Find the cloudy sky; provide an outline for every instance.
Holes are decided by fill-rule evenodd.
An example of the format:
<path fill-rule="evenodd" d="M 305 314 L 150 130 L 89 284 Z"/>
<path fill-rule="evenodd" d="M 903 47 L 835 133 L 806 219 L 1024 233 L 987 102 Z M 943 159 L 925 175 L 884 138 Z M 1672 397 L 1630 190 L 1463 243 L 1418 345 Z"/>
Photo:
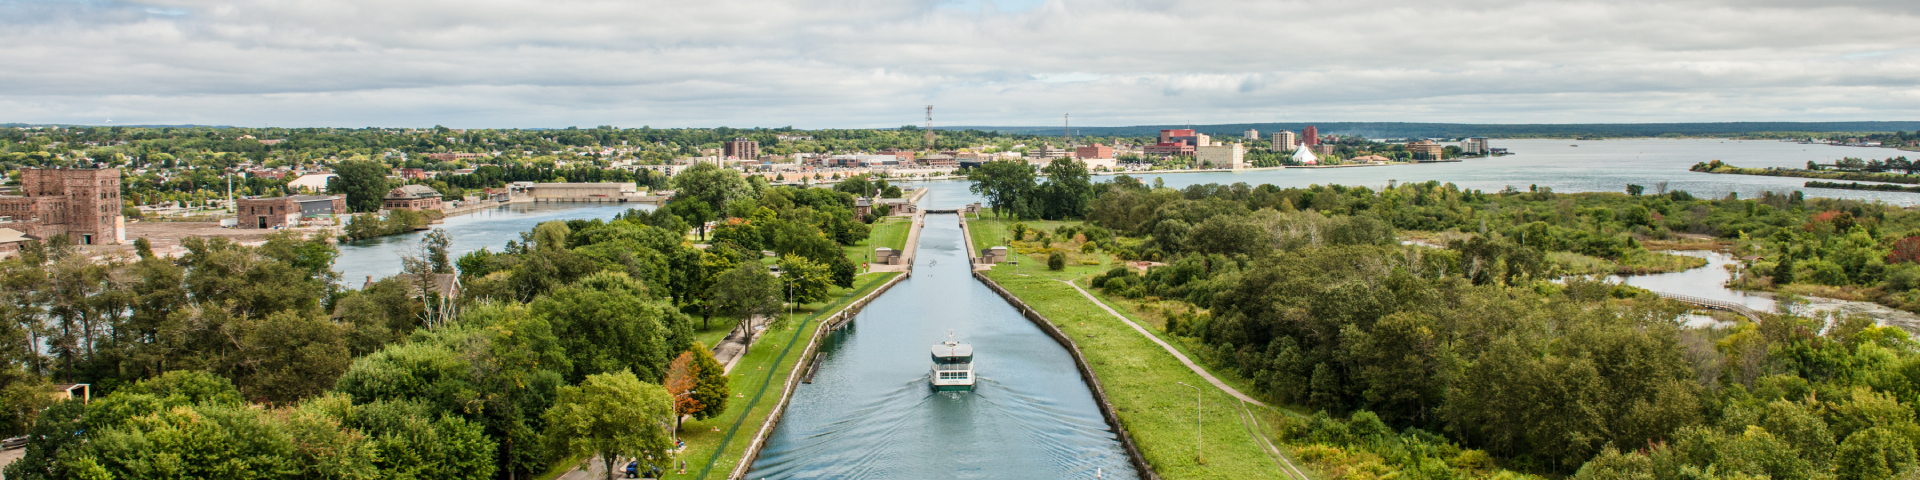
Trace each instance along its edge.
<path fill-rule="evenodd" d="M 313 126 L 587 127 L 704 126 L 888 127 L 920 123 L 924 106 L 935 105 L 935 125 L 1052 125 L 1069 112 L 1079 125 L 1325 121 L 1525 123 L 1875 120 L 1920 120 L 1920 0 L 1713 0 L 1639 1 L 1425 0 L 1258 1 L 1160 0 L 541 0 L 0 0 L 0 122 Z"/>

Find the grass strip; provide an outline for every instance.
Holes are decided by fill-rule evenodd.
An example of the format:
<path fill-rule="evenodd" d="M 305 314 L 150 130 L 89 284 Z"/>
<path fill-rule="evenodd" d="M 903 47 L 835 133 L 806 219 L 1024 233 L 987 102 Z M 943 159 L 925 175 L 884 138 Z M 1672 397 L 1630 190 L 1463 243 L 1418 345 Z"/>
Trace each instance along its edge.
<path fill-rule="evenodd" d="M 1110 401 L 1145 458 L 1164 479 L 1194 479 L 1285 478 L 1285 474 L 1245 427 L 1235 398 L 1210 385 L 1160 347 L 1088 301 L 1071 287 L 1046 276 L 1022 274 L 1002 265 L 985 274 L 1030 305 L 1074 339 L 1105 388 Z M 1196 393 L 1201 404 L 1198 420 L 1195 414 Z M 1203 453 L 1204 463 L 1196 461 L 1196 453 Z M 1203 451 L 1196 452 L 1197 443 L 1205 446 Z M 1198 387 L 1198 392 L 1179 383 Z"/>
<path fill-rule="evenodd" d="M 851 291 L 832 302 L 816 310 L 797 325 L 793 325 L 795 332 L 771 363 L 761 367 L 769 367 L 764 379 L 758 382 L 758 388 L 717 445 L 705 466 L 692 478 L 705 479 L 722 458 L 738 457 L 732 453 L 734 445 L 732 440 L 762 400 L 768 388 L 776 383 L 784 383 L 784 373 L 790 374 L 791 366 L 787 361 L 790 352 L 823 316 L 837 312 L 850 302 L 867 294 L 900 273 L 889 272 L 880 274 L 873 280 Z M 743 368 L 749 364 L 744 360 L 735 368 Z M 775 381 L 775 376 L 781 376 L 783 382 Z M 740 450 L 744 454 L 744 445 L 739 445 Z M 750 376 L 743 372 L 742 377 Z M 755 355 L 749 354 L 749 360 Z"/>

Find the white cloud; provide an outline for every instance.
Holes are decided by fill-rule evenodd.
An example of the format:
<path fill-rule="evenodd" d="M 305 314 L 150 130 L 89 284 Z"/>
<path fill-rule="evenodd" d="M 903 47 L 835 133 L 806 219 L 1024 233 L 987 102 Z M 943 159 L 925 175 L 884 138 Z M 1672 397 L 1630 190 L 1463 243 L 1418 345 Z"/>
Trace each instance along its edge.
<path fill-rule="evenodd" d="M 246 125 L 652 126 L 893 126 L 918 122 L 920 107 L 936 104 L 936 125 L 1052 124 L 1065 112 L 1087 125 L 1296 121 L 1590 122 L 1784 120 L 1905 120 L 1919 118 L 1920 7 L 1911 1 L 1863 0 L 1825 2 L 1698 0 L 1646 3 L 1511 0 L 1230 2 L 1153 0 L 827 0 L 682 2 L 466 0 L 207 0 L 117 1 L 13 0 L 0 8 L 0 121 L 83 123 L 189 123 Z"/>

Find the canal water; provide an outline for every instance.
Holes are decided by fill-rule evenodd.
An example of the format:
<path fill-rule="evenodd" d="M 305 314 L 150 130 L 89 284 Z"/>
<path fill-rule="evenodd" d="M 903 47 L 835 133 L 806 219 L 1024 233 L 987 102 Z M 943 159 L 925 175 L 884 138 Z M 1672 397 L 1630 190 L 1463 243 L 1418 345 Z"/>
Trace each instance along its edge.
<path fill-rule="evenodd" d="M 1137 477 L 1115 433 L 1107 426 L 1067 351 L 971 275 L 956 217 L 949 215 L 930 215 L 921 234 L 914 274 L 868 305 L 846 329 L 830 334 L 821 349 L 827 355 L 812 384 L 801 384 L 748 476 L 755 479 L 800 478 L 1096 478 L 1096 471 L 1110 479 Z M 957 340 L 974 346 L 979 383 L 973 393 L 935 392 L 929 387 L 930 346 L 947 339 L 950 329 Z"/>

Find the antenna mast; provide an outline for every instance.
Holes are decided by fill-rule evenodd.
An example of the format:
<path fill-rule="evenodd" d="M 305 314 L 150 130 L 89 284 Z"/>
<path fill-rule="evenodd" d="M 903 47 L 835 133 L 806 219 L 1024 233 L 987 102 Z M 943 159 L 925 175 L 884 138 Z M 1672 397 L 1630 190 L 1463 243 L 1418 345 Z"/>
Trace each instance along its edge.
<path fill-rule="evenodd" d="M 935 137 L 931 124 L 932 122 L 931 112 L 933 108 L 932 104 L 926 107 L 926 113 L 924 139 L 925 148 L 930 149 L 934 149 Z"/>

